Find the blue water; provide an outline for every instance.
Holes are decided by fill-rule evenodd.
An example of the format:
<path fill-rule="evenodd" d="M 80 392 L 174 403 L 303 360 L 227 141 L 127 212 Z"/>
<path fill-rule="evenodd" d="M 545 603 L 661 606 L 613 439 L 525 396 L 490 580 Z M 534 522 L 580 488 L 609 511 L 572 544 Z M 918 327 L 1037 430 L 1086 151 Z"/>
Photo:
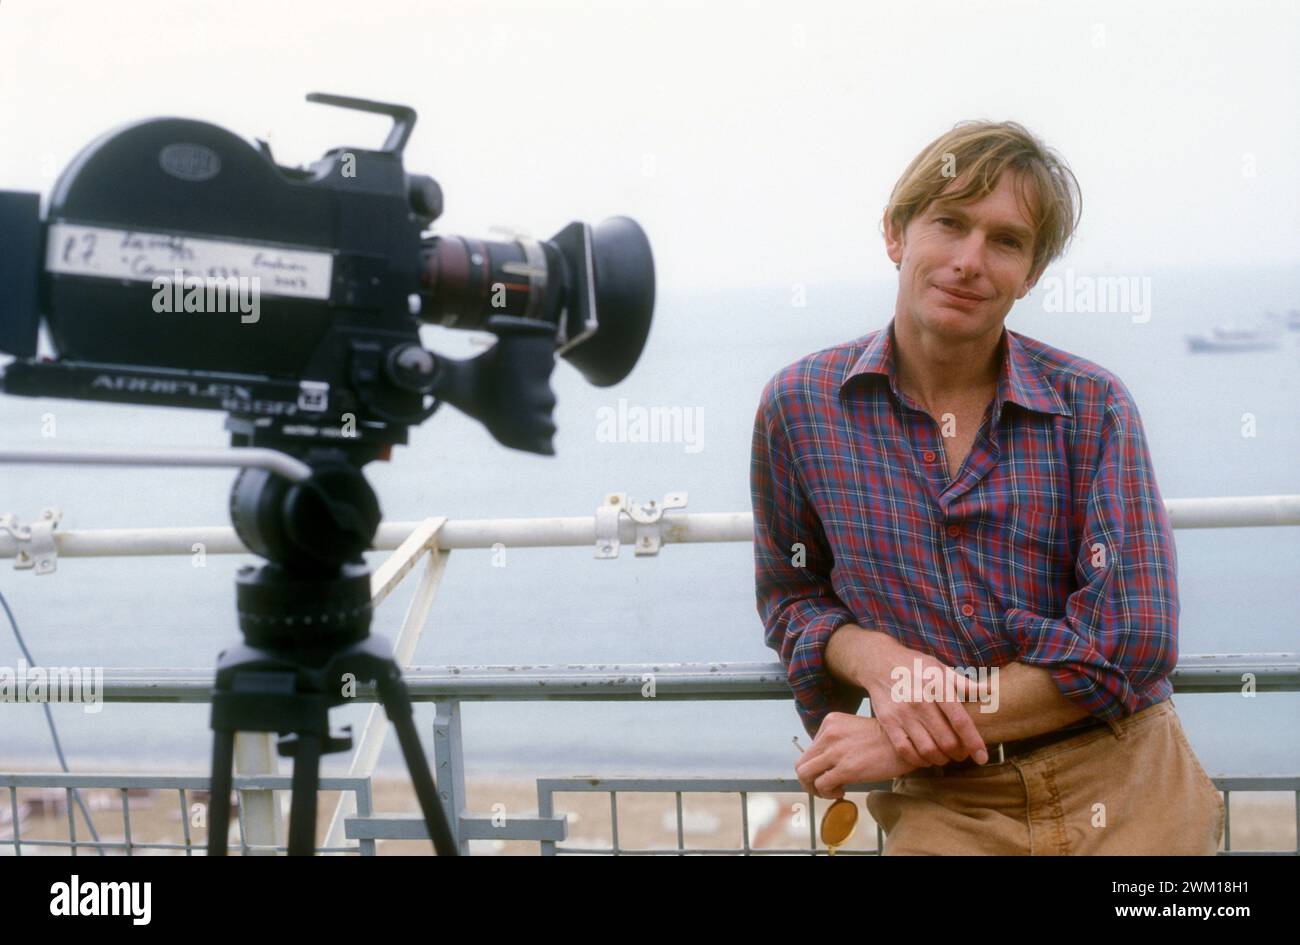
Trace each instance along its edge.
<path fill-rule="evenodd" d="M 614 389 L 592 389 L 566 364 L 556 369 L 558 456 L 540 457 L 503 449 L 478 425 L 447 408 L 412 433 L 411 444 L 368 470 L 388 518 L 589 515 L 607 491 L 623 491 L 640 500 L 686 490 L 691 511 L 747 511 L 750 433 L 759 391 L 774 371 L 807 352 L 861 335 L 888 322 L 895 294 L 890 286 L 813 285 L 799 307 L 790 288 L 661 294 L 650 344 L 634 375 Z M 1300 493 L 1300 332 L 1289 332 L 1284 350 L 1226 355 L 1190 354 L 1183 334 L 1300 305 L 1300 274 L 1291 270 L 1152 272 L 1153 313 L 1145 324 L 1123 314 L 1055 314 L 1042 311 L 1042 290 L 1017 304 L 1007 326 L 1093 360 L 1116 372 L 1131 389 L 1141 410 L 1164 497 Z M 771 660 L 754 607 L 750 546 L 733 545 L 668 546 L 659 557 L 596 561 L 590 549 L 508 549 L 506 567 L 493 567 L 489 551 L 455 553 L 414 662 L 418 664 Z M 612 774 L 648 770 L 789 773 L 794 756 L 789 736 L 803 733 L 789 702 L 470 704 L 464 710 L 467 755 L 473 769 Z M 0 583 L 38 660 L 49 665 L 209 667 L 220 649 L 235 640 L 232 575 L 249 557 L 210 557 L 202 569 L 186 558 L 66 559 L 49 578 L 0 567 Z M 1177 531 L 1184 654 L 1300 650 L 1300 528 Z M 0 471 L 0 509 L 30 520 L 44 505 L 60 506 L 65 529 L 225 525 L 230 472 L 20 467 Z M 54 710 L 74 771 L 100 765 L 202 768 L 209 749 L 206 706 L 109 705 L 97 716 L 63 705 Z M 1300 770 L 1300 694 L 1176 696 L 1177 707 L 1197 751 L 1211 773 L 1271 773 Z M 0 436 L 7 445 L 50 446 L 41 435 L 42 414 L 55 415 L 58 446 L 224 446 L 220 414 L 0 397 Z M 703 412 L 703 450 L 689 453 L 683 443 L 607 443 L 597 438 L 597 411 L 621 398 L 633 405 L 695 407 Z M 0 705 L 0 764 L 54 766 L 47 733 L 37 706 Z M 380 607 L 375 631 L 395 634 L 411 591 L 409 587 Z M 427 342 L 449 352 L 470 353 L 463 337 L 429 328 Z M 16 665 L 20 651 L 0 623 L 0 665 Z M 359 708 L 335 711 L 336 722 L 360 721 Z M 1241 436 L 1244 413 L 1255 415 L 1256 436 Z M 420 706 L 418 719 L 427 733 L 433 707 Z M 390 744 L 384 765 L 399 760 Z"/>

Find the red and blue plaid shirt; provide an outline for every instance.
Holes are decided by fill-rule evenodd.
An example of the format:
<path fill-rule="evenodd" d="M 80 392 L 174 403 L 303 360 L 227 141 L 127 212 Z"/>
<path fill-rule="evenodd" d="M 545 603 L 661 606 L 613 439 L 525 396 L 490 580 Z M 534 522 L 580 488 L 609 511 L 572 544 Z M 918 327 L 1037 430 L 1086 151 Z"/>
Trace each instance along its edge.
<path fill-rule="evenodd" d="M 754 427 L 751 466 L 757 604 L 768 642 L 785 664 L 801 720 L 811 736 L 829 711 L 856 713 L 866 693 L 832 676 L 824 660 L 826 642 L 846 622 L 881 631 L 954 667 L 994 667 L 1016 662 L 1047 668 L 1065 696 L 1101 720 L 1122 717 L 1167 699 L 1177 655 L 1178 603 L 1175 547 L 1137 408 L 1121 380 L 1093 363 L 1004 328 L 998 389 L 956 480 L 950 478 L 940 428 L 919 404 L 897 389 L 892 320 L 887 327 L 805 357 L 775 374 L 763 391 Z"/>

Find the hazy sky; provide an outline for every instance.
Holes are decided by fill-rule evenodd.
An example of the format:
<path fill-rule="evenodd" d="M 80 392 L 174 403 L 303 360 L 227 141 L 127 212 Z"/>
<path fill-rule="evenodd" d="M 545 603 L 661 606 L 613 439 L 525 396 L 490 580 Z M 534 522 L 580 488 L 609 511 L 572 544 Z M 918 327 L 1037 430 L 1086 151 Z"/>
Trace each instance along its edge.
<path fill-rule="evenodd" d="M 81 146 L 117 123 L 170 114 L 209 120 L 241 135 L 270 139 L 280 163 L 303 164 L 334 145 L 379 146 L 386 120 L 305 103 L 304 93 L 319 90 L 411 104 L 421 116 L 407 153 L 407 169 L 437 176 L 449 208 L 439 229 L 477 236 L 502 223 L 547 237 L 571 220 L 631 214 L 651 235 L 663 288 L 892 277 L 877 223 L 897 175 L 922 146 L 961 118 L 1020 120 L 1066 156 L 1083 185 L 1084 222 L 1071 254 L 1057 269 L 1139 275 L 1153 268 L 1300 262 L 1300 3 L 1148 3 L 900 2 L 896 3 L 542 2 L 326 2 L 1 0 L 0 5 L 0 187 L 44 191 Z"/>

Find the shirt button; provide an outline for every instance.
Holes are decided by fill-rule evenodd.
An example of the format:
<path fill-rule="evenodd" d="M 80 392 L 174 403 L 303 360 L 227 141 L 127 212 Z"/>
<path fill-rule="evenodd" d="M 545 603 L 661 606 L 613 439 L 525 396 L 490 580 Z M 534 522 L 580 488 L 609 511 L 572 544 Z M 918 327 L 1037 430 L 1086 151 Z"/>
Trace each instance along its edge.
<path fill-rule="evenodd" d="M 947 526 L 947 533 L 949 537 L 956 538 L 962 534 L 962 530 L 961 526 L 954 524 Z"/>
<path fill-rule="evenodd" d="M 970 604 L 964 604 L 961 609 L 961 613 L 966 617 L 970 617 L 974 615 L 976 609 Z"/>
<path fill-rule="evenodd" d="M 926 462 L 933 462 L 936 457 L 936 453 L 933 451 L 927 450 L 923 452 L 923 457 Z"/>

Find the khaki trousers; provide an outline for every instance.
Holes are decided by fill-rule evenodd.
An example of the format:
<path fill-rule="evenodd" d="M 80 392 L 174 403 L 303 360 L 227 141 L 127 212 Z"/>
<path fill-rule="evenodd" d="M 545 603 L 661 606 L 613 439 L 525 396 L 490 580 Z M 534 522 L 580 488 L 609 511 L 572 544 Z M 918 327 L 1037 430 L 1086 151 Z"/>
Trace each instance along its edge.
<path fill-rule="evenodd" d="M 884 855 L 1068 855 L 1214 855 L 1222 840 L 1225 812 L 1223 800 L 1192 751 L 1170 699 L 1124 719 L 1000 763 L 945 774 L 942 768 L 919 769 L 893 781 L 892 791 L 872 791 L 867 798 L 867 808 L 885 833 Z"/>

